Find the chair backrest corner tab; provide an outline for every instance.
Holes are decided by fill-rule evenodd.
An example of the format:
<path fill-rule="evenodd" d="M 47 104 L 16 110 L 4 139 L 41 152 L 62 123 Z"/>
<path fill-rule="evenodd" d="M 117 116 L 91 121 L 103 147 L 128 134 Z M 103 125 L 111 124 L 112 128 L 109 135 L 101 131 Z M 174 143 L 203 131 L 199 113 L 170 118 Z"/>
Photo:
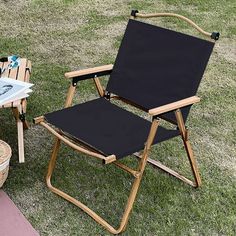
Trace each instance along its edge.
<path fill-rule="evenodd" d="M 117 160 L 116 156 L 114 154 L 104 157 L 103 161 L 105 165 L 106 164 L 109 164 Z"/>

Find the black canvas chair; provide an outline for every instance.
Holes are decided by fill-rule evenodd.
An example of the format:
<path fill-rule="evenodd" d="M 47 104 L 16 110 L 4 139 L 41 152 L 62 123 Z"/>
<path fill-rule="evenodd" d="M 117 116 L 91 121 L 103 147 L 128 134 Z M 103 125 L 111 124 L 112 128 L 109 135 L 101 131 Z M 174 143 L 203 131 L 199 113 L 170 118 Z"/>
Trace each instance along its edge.
<path fill-rule="evenodd" d="M 200 101 L 196 94 L 198 87 L 214 45 L 214 41 L 219 38 L 219 33 L 208 33 L 204 31 L 190 20 L 180 15 L 168 13 L 150 14 L 146 15 L 138 13 L 138 11 L 132 11 L 131 16 L 114 65 L 108 65 L 66 73 L 64 77 L 72 79 L 64 109 L 50 113 L 34 119 L 35 124 L 40 124 L 50 131 L 57 138 L 53 150 L 46 179 L 48 187 L 55 193 L 78 206 L 113 234 L 117 234 L 125 230 L 128 220 L 141 180 L 147 162 L 151 163 L 192 186 L 197 187 L 201 185 L 201 180 L 188 137 L 188 131 L 184 125 L 192 105 Z M 101 159 L 105 165 L 111 163 L 135 176 L 134 181 L 119 228 L 115 229 L 86 205 L 51 185 L 51 179 L 61 141 L 79 152 Z M 155 160 L 148 158 L 149 149 L 153 145 L 177 136 L 181 137 L 185 147 L 193 175 L 194 181 L 188 179 Z M 163 16 L 177 17 L 188 22 L 199 31 L 209 38 L 209 41 L 201 39 L 181 33 L 137 21 L 136 18 L 158 17 Z M 78 82 L 87 79 L 93 79 L 97 88 L 100 98 L 77 105 L 71 107 L 73 96 Z M 118 99 L 134 106 L 150 114 L 150 121 L 142 118 L 112 103 L 112 99 Z M 137 169 L 133 169 L 123 164 L 118 160 L 132 154 L 138 156 L 139 164 Z M 110 75 L 106 89 L 102 88 L 98 76 Z M 168 129 L 159 125 L 162 119 L 170 122 L 175 125 L 175 129 Z"/>

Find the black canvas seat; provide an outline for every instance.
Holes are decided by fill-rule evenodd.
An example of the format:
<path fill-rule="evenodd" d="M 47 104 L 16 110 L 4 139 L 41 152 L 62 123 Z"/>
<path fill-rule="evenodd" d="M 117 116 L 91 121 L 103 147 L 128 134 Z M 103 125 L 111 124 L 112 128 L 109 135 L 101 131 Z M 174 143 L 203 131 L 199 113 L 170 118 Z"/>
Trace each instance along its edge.
<path fill-rule="evenodd" d="M 189 133 L 185 124 L 192 105 L 200 101 L 196 94 L 206 66 L 214 46 L 212 39 L 217 40 L 220 33 L 209 33 L 203 30 L 190 20 L 177 14 L 168 13 L 152 14 L 148 15 L 140 14 L 133 10 L 129 21 L 114 64 L 85 69 L 66 73 L 65 77 L 71 80 L 64 109 L 46 114 L 35 119 L 35 123 L 43 126 L 54 135 L 56 139 L 49 164 L 46 179 L 47 185 L 50 190 L 81 208 L 95 220 L 106 228 L 110 233 L 119 234 L 125 230 L 147 162 L 159 168 L 190 185 L 198 188 L 201 184 L 201 179 L 189 140 Z M 134 180 L 121 222 L 117 230 L 101 217 L 81 202 L 55 187 L 51 183 L 51 178 L 56 164 L 56 160 L 61 142 L 63 142 L 75 150 L 88 156 L 98 158 L 105 164 L 113 164 L 132 175 Z M 148 157 L 151 146 L 177 136 L 181 137 L 186 152 L 193 176 L 191 180 L 164 165 L 157 160 Z M 207 37 L 209 41 L 164 28 L 137 21 L 136 18 L 160 17 L 161 16 L 175 17 L 186 21 Z M 97 89 L 99 98 L 72 107 L 72 102 L 78 82 L 92 78 Z M 119 106 L 121 101 L 141 110 L 147 114 L 147 120 Z M 119 160 L 132 154 L 138 158 L 138 166 L 134 169 Z M 99 78 L 105 75 L 110 75 L 106 88 L 102 87 Z M 171 123 L 170 129 L 164 128 L 159 124 L 164 120 Z M 118 99 L 119 103 L 114 103 L 113 99 Z"/>
<path fill-rule="evenodd" d="M 151 126 L 151 122 L 121 108 L 103 98 L 99 98 L 91 101 L 58 111 L 46 114 L 45 117 L 47 121 L 65 133 L 68 137 L 72 137 L 106 155 L 115 154 L 118 159 L 134 153 L 143 149 Z M 159 126 L 158 131 L 158 135 L 155 136 L 154 143 L 158 143 L 179 135 L 179 130 L 169 130 Z"/>

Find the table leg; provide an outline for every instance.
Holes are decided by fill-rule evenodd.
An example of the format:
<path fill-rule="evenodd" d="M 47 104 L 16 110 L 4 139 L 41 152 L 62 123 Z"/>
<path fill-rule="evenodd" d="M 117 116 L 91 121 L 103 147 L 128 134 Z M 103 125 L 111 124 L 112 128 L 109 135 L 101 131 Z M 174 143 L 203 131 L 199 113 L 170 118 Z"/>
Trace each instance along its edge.
<path fill-rule="evenodd" d="M 23 123 L 20 118 L 20 113 L 19 111 L 21 110 L 21 106 L 14 108 L 13 109 L 13 113 L 17 123 L 18 142 L 18 148 L 19 162 L 22 163 L 25 161 L 24 158 L 24 145 L 23 128 Z"/>

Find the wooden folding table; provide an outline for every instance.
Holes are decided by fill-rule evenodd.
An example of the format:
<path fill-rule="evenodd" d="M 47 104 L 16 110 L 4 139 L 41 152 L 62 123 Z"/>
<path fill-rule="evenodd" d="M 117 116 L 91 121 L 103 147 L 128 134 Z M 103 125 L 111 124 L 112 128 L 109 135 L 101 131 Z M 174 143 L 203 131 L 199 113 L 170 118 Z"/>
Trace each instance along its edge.
<path fill-rule="evenodd" d="M 27 102 L 25 97 L 24 99 L 18 100 L 15 101 L 4 105 L 5 106 L 0 106 L 0 108 L 12 108 L 13 114 L 16 120 L 17 125 L 18 139 L 18 145 L 19 163 L 23 163 L 25 159 L 24 156 L 24 145 L 23 132 L 23 128 L 26 129 L 28 128 L 28 124 L 26 120 L 25 121 L 25 117 Z M 0 76 L 1 77 L 7 77 L 21 81 L 28 82 L 30 77 L 31 71 L 31 61 L 30 61 L 25 58 L 20 58 L 20 63 L 18 67 L 12 69 L 8 69 L 3 72 Z M 0 68 L 6 68 L 7 66 L 10 62 L 8 61 L 6 62 L 0 62 Z"/>

